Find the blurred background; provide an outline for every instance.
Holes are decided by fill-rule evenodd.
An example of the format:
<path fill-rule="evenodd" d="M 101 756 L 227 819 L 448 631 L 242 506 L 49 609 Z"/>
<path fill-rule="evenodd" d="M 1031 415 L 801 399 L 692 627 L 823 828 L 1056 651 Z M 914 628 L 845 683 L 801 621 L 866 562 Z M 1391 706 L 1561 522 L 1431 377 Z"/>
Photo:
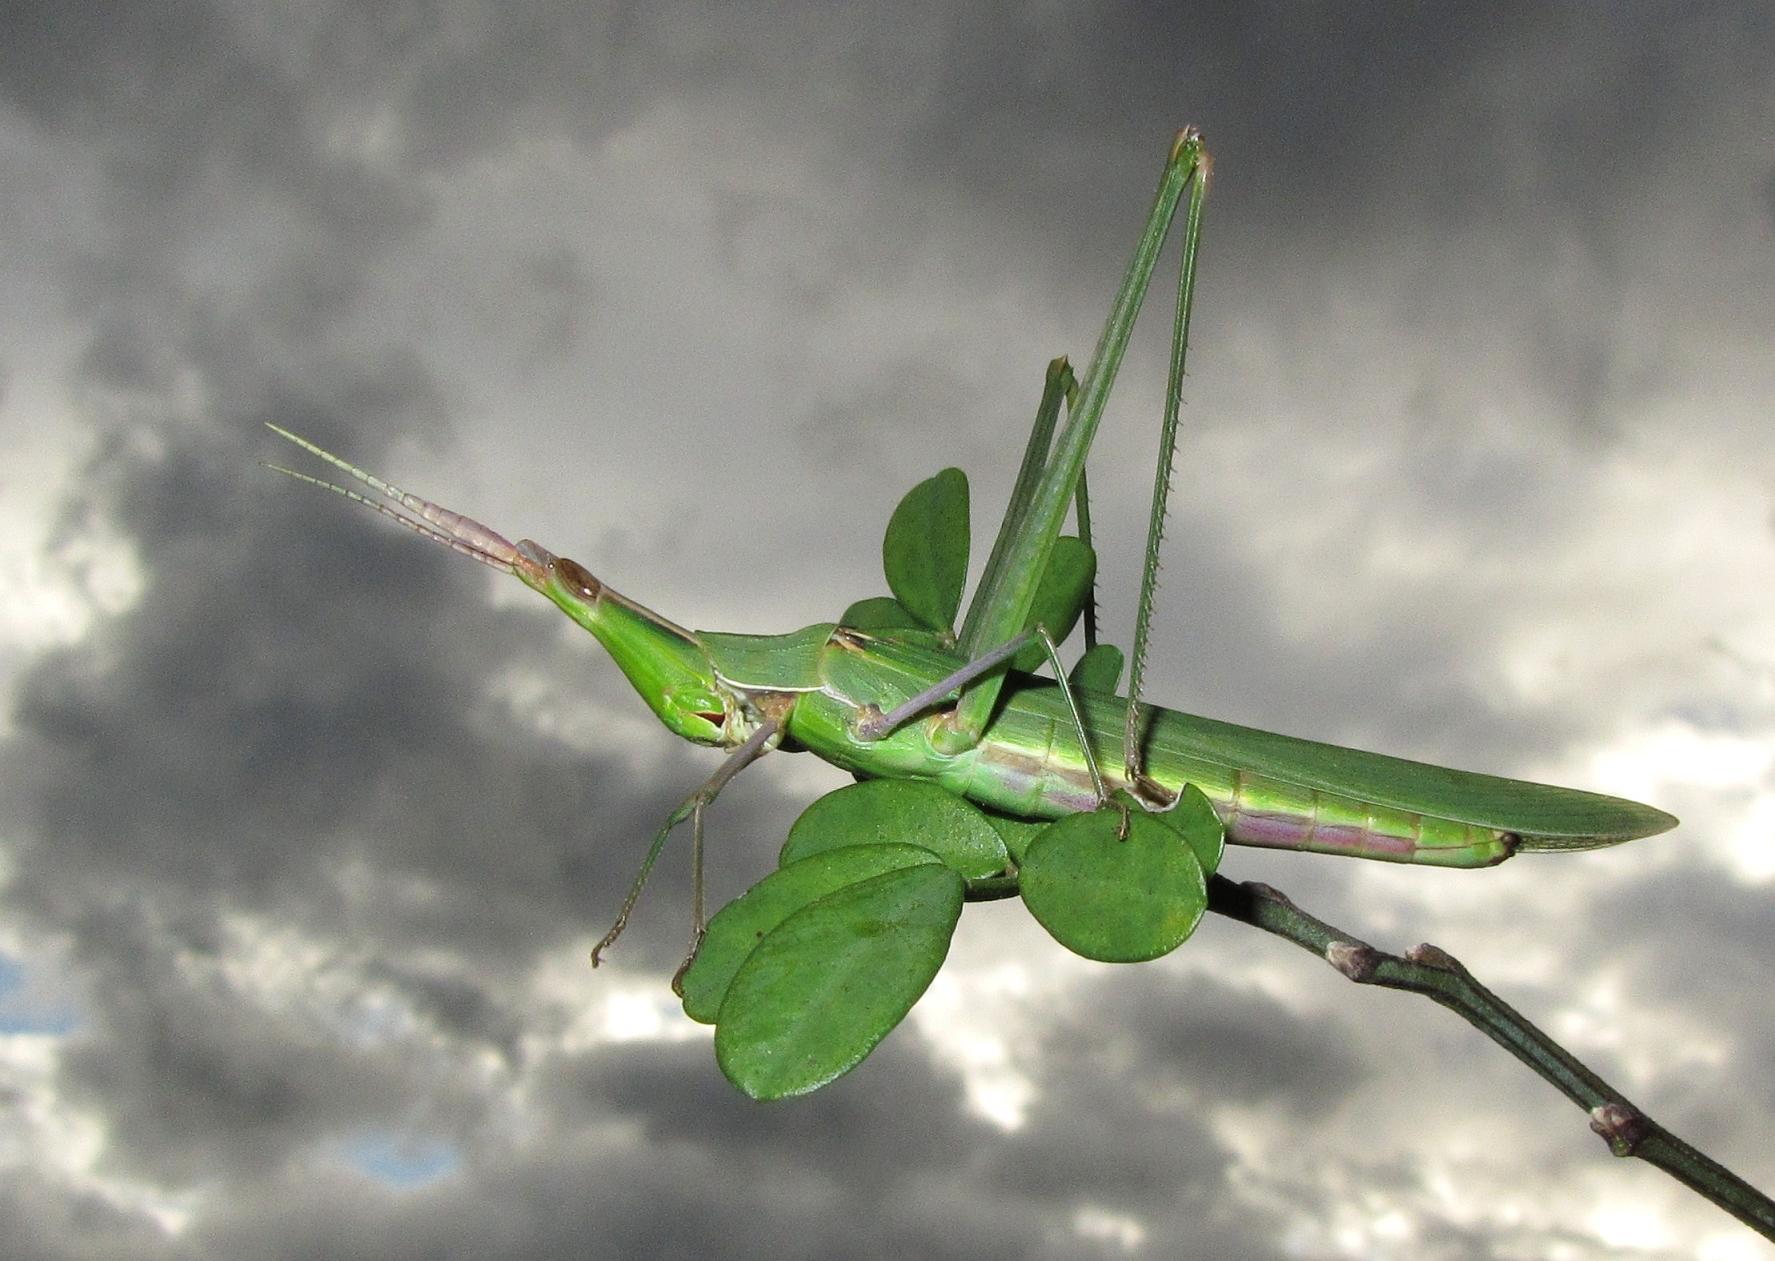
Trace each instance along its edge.
<path fill-rule="evenodd" d="M 261 426 L 274 420 L 514 537 L 532 537 L 687 626 L 787 631 L 880 591 L 879 536 L 900 493 L 944 464 L 969 471 L 983 558 L 1052 355 L 1086 360 L 1178 126 L 1199 123 L 1216 155 L 1149 695 L 1160 703 L 1275 730 L 1646 799 L 1683 817 L 1681 831 L 1616 850 L 1450 873 L 1237 849 L 1225 866 L 1386 947 L 1439 943 L 1675 1130 L 1764 1187 L 1774 1186 L 1775 573 L 1775 20 L 1766 6 L 1114 5 L 12 3 L 0 19 L 0 1109 L 0 1210 L 15 1258 L 409 1256 L 1751 1258 L 1767 1246 L 1651 1168 L 1609 1158 L 1577 1110 L 1456 1018 L 1418 999 L 1357 989 L 1289 945 L 1212 916 L 1185 949 L 1146 967 L 1095 966 L 1060 951 L 1014 902 L 970 908 L 946 968 L 908 1022 L 858 1071 L 812 1099 L 760 1107 L 734 1094 L 666 987 L 688 930 L 687 847 L 672 851 L 605 969 L 586 965 L 656 824 L 715 764 L 657 727 L 592 641 L 520 587 L 256 466 L 296 455 Z M 1159 282 L 1092 459 L 1108 634 L 1127 642 L 1162 393 L 1171 279 Z M 712 897 L 729 898 L 764 873 L 798 809 L 843 778 L 805 757 L 772 756 L 728 790 L 710 821 Z"/>

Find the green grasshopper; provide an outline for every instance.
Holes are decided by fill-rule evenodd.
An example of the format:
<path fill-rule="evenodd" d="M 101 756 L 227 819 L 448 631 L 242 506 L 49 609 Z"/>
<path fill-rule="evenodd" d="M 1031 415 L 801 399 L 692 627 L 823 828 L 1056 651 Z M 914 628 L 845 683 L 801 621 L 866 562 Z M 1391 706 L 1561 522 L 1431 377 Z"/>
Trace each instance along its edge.
<path fill-rule="evenodd" d="M 973 601 L 957 627 L 968 562 L 967 479 L 949 468 L 911 490 L 893 514 L 883 548 L 890 596 L 860 600 L 835 621 L 769 637 L 686 630 L 611 589 L 578 563 L 526 539 L 516 544 L 474 521 L 400 489 L 274 425 L 273 429 L 393 503 L 285 468 L 276 470 L 336 491 L 539 591 L 597 639 L 664 725 L 682 738 L 731 750 L 725 762 L 662 826 L 594 963 L 620 932 L 670 831 L 692 821 L 695 923 L 691 954 L 673 981 L 691 1017 L 715 1023 L 717 1060 L 739 1088 L 759 1099 L 807 1092 L 854 1067 L 911 1008 L 940 967 L 964 901 L 1017 896 L 1061 943 L 1090 958 L 1134 962 L 1168 953 L 1195 928 L 1224 842 L 1453 867 L 1487 867 L 1522 851 L 1585 849 L 1656 834 L 1677 824 L 1666 812 L 1615 797 L 1461 771 L 1265 732 L 1143 704 L 1139 695 L 1181 390 L 1210 155 L 1193 127 L 1174 141 L 1148 218 L 1085 377 L 1078 381 L 1063 358 L 1051 364 L 1022 468 Z M 1127 691 L 1118 695 L 1123 654 L 1096 640 L 1085 460 L 1159 255 L 1188 193 L 1160 458 Z M 793 826 L 778 869 L 703 925 L 702 813 L 737 771 L 778 746 L 809 751 L 861 781 L 820 798 Z M 1055 648 L 1083 619 L 1087 650 L 1067 672 Z M 1078 536 L 1060 534 L 1070 508 L 1076 511 Z"/>

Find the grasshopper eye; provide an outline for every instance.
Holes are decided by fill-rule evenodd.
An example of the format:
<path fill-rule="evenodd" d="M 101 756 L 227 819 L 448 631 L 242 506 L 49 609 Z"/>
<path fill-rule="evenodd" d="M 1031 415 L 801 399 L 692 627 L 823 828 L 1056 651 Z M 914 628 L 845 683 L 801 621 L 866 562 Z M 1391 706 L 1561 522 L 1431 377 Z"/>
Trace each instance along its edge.
<path fill-rule="evenodd" d="M 559 557 L 556 561 L 556 571 L 560 578 L 580 596 L 586 599 L 596 599 L 601 591 L 601 583 L 591 573 L 578 563 L 567 557 Z"/>

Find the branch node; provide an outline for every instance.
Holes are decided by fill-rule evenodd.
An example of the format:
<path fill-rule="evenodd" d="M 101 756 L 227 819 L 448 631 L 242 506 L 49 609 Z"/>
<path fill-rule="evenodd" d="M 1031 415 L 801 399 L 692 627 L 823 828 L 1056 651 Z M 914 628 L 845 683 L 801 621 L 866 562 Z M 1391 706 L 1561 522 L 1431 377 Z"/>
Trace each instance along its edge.
<path fill-rule="evenodd" d="M 1404 956 L 1410 962 L 1433 968 L 1458 974 L 1465 974 L 1465 969 L 1456 958 L 1441 948 L 1426 942 L 1410 948 Z"/>
<path fill-rule="evenodd" d="M 1358 941 L 1333 941 L 1326 946 L 1324 956 L 1330 965 L 1351 980 L 1360 983 L 1372 978 L 1382 958 L 1382 954 L 1373 947 Z"/>
<path fill-rule="evenodd" d="M 1591 1128 L 1606 1141 L 1613 1155 L 1645 1160 L 1770 1240 L 1775 1240 L 1775 1201 L 1711 1158 L 1678 1139 L 1630 1103 L 1550 1037 L 1486 989 L 1458 959 L 1425 942 L 1404 956 L 1383 952 L 1300 910 L 1280 892 L 1256 881 L 1237 884 L 1216 873 L 1209 881 L 1211 910 L 1256 927 L 1323 958 L 1349 980 L 1420 994 L 1448 1008 L 1587 1110 Z M 1591 1109 L 1587 1105 L 1598 1099 L 1609 1100 Z"/>
<path fill-rule="evenodd" d="M 1635 1155 L 1639 1146 L 1651 1131 L 1652 1125 L 1647 1117 L 1629 1104 L 1613 1101 L 1596 1106 L 1591 1112 L 1590 1128 L 1604 1139 L 1615 1156 L 1626 1157 Z"/>

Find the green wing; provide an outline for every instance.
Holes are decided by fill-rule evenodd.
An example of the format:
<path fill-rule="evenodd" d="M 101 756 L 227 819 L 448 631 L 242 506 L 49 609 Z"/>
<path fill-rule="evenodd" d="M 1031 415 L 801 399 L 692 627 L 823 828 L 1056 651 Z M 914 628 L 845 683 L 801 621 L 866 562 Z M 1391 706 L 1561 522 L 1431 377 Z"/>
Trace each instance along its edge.
<path fill-rule="evenodd" d="M 1526 850 L 1572 850 L 1598 847 L 1661 833 L 1678 825 L 1675 817 L 1654 807 L 1607 795 L 1453 769 L 1401 758 L 1291 737 L 1173 711 L 1156 710 L 1150 745 L 1156 770 L 1172 759 L 1216 764 L 1379 805 L 1519 834 Z"/>

